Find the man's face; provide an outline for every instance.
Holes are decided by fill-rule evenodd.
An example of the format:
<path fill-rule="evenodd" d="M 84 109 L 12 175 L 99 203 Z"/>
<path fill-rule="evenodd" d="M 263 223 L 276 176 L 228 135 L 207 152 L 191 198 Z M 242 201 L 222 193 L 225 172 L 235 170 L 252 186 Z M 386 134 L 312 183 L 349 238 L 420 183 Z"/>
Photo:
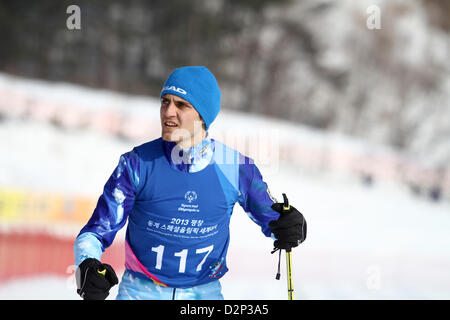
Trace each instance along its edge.
<path fill-rule="evenodd" d="M 167 94 L 161 98 L 160 116 L 162 129 L 162 136 L 163 140 L 178 143 L 176 144 L 181 144 L 181 147 L 186 148 L 192 146 L 195 140 L 200 137 L 200 141 L 204 130 L 202 127 L 202 120 L 199 114 L 189 102 L 175 95 Z"/>

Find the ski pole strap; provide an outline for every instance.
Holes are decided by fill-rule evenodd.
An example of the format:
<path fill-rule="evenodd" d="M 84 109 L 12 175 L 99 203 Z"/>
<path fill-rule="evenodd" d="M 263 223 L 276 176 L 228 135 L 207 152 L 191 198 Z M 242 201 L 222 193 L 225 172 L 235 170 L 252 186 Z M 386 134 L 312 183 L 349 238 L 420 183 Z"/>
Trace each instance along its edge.
<path fill-rule="evenodd" d="M 280 272 L 280 268 L 281 254 L 281 250 L 279 250 L 278 266 L 276 277 L 276 280 L 279 280 L 281 275 Z"/>
<path fill-rule="evenodd" d="M 280 279 L 281 274 L 280 270 L 281 254 L 281 249 L 277 248 L 274 248 L 271 252 L 271 254 L 276 253 L 274 252 L 279 251 L 278 263 L 277 272 L 275 279 L 278 280 Z"/>

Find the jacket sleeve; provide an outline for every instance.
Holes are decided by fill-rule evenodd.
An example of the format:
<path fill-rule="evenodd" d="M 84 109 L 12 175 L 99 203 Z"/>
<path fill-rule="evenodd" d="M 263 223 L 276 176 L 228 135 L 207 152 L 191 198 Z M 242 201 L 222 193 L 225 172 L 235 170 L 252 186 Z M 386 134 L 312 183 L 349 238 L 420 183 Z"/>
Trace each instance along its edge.
<path fill-rule="evenodd" d="M 267 184 L 263 180 L 263 178 L 259 170 L 255 164 L 250 163 L 248 164 L 240 164 L 239 171 L 239 197 L 238 202 L 250 218 L 261 227 L 261 229 L 265 236 L 270 237 L 272 236 L 270 229 L 268 225 L 270 221 L 275 220 L 279 218 L 279 213 L 275 211 L 271 208 L 272 204 L 275 202 L 270 194 Z"/>
<path fill-rule="evenodd" d="M 140 164 L 138 156 L 133 150 L 122 155 L 116 168 L 106 183 L 102 194 L 99 198 L 95 209 L 90 219 L 80 232 L 75 241 L 74 247 L 75 265 L 78 265 L 87 258 L 95 258 L 101 261 L 101 256 L 105 249 L 111 245 L 117 232 L 125 225 L 130 212 L 133 207 L 137 188 L 139 184 L 139 176 Z"/>

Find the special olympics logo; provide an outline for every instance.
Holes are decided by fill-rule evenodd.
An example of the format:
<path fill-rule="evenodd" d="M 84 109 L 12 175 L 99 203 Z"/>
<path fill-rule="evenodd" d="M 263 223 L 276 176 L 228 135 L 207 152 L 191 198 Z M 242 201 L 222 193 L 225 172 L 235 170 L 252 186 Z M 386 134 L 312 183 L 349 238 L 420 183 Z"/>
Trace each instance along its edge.
<path fill-rule="evenodd" d="M 184 196 L 186 200 L 190 203 L 196 200 L 197 199 L 197 195 L 195 191 L 190 191 L 186 192 L 185 196 Z"/>

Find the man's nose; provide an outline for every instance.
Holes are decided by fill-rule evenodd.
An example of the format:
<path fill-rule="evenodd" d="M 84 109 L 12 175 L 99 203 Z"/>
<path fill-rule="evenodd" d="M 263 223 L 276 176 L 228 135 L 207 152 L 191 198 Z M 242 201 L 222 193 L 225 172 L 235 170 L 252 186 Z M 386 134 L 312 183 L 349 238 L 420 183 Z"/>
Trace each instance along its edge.
<path fill-rule="evenodd" d="M 176 111 L 177 109 L 174 103 L 171 101 L 165 109 L 164 111 L 164 115 L 166 118 L 175 117 L 176 115 Z"/>

